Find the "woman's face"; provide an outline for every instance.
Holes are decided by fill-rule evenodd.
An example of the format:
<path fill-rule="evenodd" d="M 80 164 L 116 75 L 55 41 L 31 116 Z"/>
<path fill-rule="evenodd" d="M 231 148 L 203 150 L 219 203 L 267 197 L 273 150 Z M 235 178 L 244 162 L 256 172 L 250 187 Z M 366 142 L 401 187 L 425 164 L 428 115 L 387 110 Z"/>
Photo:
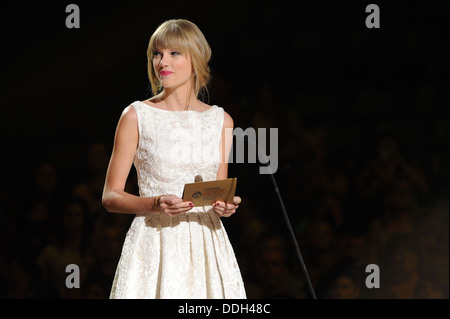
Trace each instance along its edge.
<path fill-rule="evenodd" d="M 186 53 L 169 49 L 159 49 L 154 52 L 153 65 L 155 73 L 157 74 L 164 89 L 175 89 L 181 86 L 189 84 L 193 79 L 192 65 L 190 56 Z"/>

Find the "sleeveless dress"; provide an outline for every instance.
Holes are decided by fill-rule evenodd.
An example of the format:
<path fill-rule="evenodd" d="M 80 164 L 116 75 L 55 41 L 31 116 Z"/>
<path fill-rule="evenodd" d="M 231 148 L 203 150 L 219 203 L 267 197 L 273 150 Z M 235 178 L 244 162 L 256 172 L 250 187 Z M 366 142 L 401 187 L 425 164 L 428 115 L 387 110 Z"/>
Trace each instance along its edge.
<path fill-rule="evenodd" d="M 174 299 L 189 298 L 244 299 L 246 295 L 240 270 L 231 243 L 220 219 L 210 206 L 192 208 L 186 213 L 171 217 L 163 214 L 153 213 L 136 215 L 127 232 L 113 282 L 110 295 L 110 299 L 129 298 L 137 299 L 152 298 L 167 298 Z M 131 105 L 137 113 L 139 138 L 138 147 L 134 161 L 137 173 L 140 197 L 152 197 L 162 194 L 173 194 L 181 198 L 185 183 L 193 183 L 196 175 L 201 175 L 204 181 L 215 180 L 220 162 L 219 147 L 224 117 L 224 109 L 215 105 L 203 112 L 193 111 L 170 111 L 157 108 L 136 100 Z"/>

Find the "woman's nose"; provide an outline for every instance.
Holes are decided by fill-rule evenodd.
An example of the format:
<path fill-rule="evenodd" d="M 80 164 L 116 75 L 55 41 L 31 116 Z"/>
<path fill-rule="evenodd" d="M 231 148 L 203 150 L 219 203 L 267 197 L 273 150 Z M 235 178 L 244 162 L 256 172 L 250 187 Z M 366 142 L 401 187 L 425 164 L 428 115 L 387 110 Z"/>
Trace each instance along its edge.
<path fill-rule="evenodd" d="M 160 65 L 163 66 L 163 67 L 168 65 L 167 60 L 163 55 L 160 60 Z"/>

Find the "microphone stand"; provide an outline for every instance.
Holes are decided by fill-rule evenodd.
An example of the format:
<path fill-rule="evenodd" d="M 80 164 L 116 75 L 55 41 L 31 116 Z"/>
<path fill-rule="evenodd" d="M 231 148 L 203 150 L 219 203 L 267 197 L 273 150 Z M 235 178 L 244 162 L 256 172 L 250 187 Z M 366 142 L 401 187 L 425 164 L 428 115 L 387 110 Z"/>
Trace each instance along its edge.
<path fill-rule="evenodd" d="M 317 299 L 316 295 L 309 276 L 305 263 L 303 258 L 294 232 L 291 224 L 283 201 L 272 170 L 271 169 L 269 175 L 273 185 L 276 194 L 288 229 L 295 247 L 298 258 L 305 276 L 307 285 L 310 293 L 313 299 Z M 269 161 L 264 153 L 260 149 L 257 143 L 251 139 L 246 135 L 240 136 L 239 134 L 238 138 L 239 137 L 245 141 L 250 142 L 255 145 L 258 149 L 258 154 L 264 158 L 265 162 L 263 165 L 270 167 L 269 165 Z"/>

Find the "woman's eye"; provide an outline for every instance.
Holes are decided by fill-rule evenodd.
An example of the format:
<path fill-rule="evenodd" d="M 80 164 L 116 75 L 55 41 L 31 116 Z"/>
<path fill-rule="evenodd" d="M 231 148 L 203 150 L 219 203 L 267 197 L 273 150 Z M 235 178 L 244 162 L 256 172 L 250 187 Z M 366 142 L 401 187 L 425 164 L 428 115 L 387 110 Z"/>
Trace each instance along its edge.
<path fill-rule="evenodd" d="M 155 51 L 154 54 L 154 56 L 157 56 L 161 54 L 157 51 Z"/>
<path fill-rule="evenodd" d="M 170 53 L 173 55 L 180 55 L 181 53 L 177 51 L 174 51 Z"/>

